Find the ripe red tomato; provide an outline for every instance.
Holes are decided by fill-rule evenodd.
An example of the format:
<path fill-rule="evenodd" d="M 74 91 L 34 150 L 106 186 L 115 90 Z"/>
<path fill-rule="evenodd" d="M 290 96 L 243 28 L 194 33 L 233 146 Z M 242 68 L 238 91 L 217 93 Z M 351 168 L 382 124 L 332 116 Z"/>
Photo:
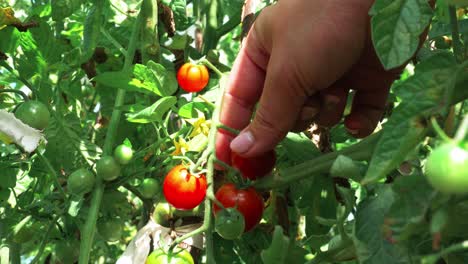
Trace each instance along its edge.
<path fill-rule="evenodd" d="M 218 190 L 215 195 L 216 198 L 224 207 L 229 208 L 233 207 L 237 209 L 244 216 L 245 222 L 245 232 L 249 231 L 255 227 L 259 223 L 262 218 L 264 207 L 263 199 L 257 191 L 252 187 L 245 189 L 239 189 L 232 183 L 228 183 L 221 186 Z M 222 209 L 217 206 L 214 202 L 214 211 L 215 215 Z"/>
<path fill-rule="evenodd" d="M 240 171 L 243 177 L 253 180 L 263 177 L 269 174 L 273 169 L 275 165 L 276 161 L 276 155 L 274 149 L 265 153 L 260 156 L 251 158 L 245 158 L 241 156 L 234 152 L 231 153 L 231 158 L 232 166 Z"/>
<path fill-rule="evenodd" d="M 203 65 L 196 65 L 190 62 L 187 62 L 180 68 L 177 74 L 177 79 L 179 84 L 182 89 L 188 92 L 198 92 L 205 88 L 208 83 L 209 79 L 209 75 L 207 67 Z"/>
<path fill-rule="evenodd" d="M 188 169 L 183 165 L 177 165 L 167 175 L 163 184 L 163 192 L 167 202 L 169 203 L 177 209 L 182 210 L 189 210 L 194 208 L 200 204 L 205 198 L 207 186 L 205 175 L 201 175 L 198 177 L 191 175 Z"/>

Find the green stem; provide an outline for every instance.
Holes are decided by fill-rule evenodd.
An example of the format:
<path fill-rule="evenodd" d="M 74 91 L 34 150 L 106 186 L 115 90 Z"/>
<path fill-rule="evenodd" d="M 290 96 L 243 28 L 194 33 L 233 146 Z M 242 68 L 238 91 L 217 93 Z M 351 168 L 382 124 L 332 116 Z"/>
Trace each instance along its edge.
<path fill-rule="evenodd" d="M 217 34 L 216 30 L 218 26 L 218 19 L 217 15 L 218 9 L 218 0 L 211 0 L 209 3 L 209 9 L 207 14 L 206 15 L 206 24 L 205 33 L 203 39 L 203 45 L 202 54 L 206 55 L 207 54 L 209 50 L 216 48 L 216 46 L 218 42 Z"/>
<path fill-rule="evenodd" d="M 120 43 L 111 36 L 105 28 L 101 27 L 100 30 L 101 34 L 102 34 L 111 42 L 125 57 L 127 52 L 125 49 Z"/>
<path fill-rule="evenodd" d="M 215 72 L 219 77 L 223 76 L 223 73 L 215 66 L 208 60 L 205 58 L 202 59 L 198 62 L 201 63 L 205 65 Z"/>
<path fill-rule="evenodd" d="M 66 197 L 66 194 L 59 182 L 58 180 L 58 176 L 55 170 L 47 158 L 43 156 L 40 152 L 37 152 L 38 157 L 39 157 L 46 167 L 46 168 L 52 176 L 57 189 L 58 189 L 63 196 Z"/>
<path fill-rule="evenodd" d="M 456 133 L 454 140 L 458 143 L 458 142 L 462 142 L 466 136 L 468 132 L 468 115 L 465 115 Z"/>
<path fill-rule="evenodd" d="M 19 90 L 11 89 L 2 89 L 4 90 L 0 90 L 0 94 L 3 93 L 14 93 L 18 94 L 22 97 L 24 101 L 28 101 L 29 99 L 27 95 L 23 92 Z"/>
<path fill-rule="evenodd" d="M 442 250 L 438 253 L 424 257 L 422 258 L 427 260 L 429 260 L 428 259 L 436 261 L 442 257 L 452 253 L 462 251 L 466 251 L 468 248 L 468 240 L 465 240 L 465 241 L 452 245 Z"/>
<path fill-rule="evenodd" d="M 90 254 L 94 238 L 97 220 L 104 190 L 105 187 L 100 177 L 98 177 L 96 183 L 92 196 L 91 204 L 89 210 L 87 219 L 82 232 L 82 242 L 80 246 L 80 253 L 79 264 L 85 264 L 89 263 Z M 121 107 L 124 103 L 126 91 L 120 88 L 117 93 L 108 131 L 107 132 L 103 150 L 104 155 L 108 155 L 112 153 L 112 149 L 115 142 L 116 134 L 119 124 L 122 112 Z M 133 29 L 123 69 L 123 73 L 128 73 L 131 69 L 134 56 L 136 50 L 136 46 L 140 28 L 142 23 L 142 18 L 141 13 L 138 16 Z"/>
<path fill-rule="evenodd" d="M 464 61 L 464 57 L 465 57 L 463 44 L 460 39 L 460 35 L 458 21 L 457 17 L 456 8 L 455 6 L 450 5 L 448 9 L 449 9 L 449 15 L 451 27 L 452 35 L 452 40 L 455 56 L 458 62 L 460 63 Z"/>
<path fill-rule="evenodd" d="M 220 165 L 226 169 L 231 170 L 236 170 L 233 167 L 223 161 L 220 160 L 216 158 L 215 160 L 215 164 L 216 163 Z"/>
<path fill-rule="evenodd" d="M 435 117 L 431 117 L 431 123 L 433 128 L 436 132 L 437 135 L 445 141 L 451 141 L 451 138 L 447 136 L 443 129 L 440 127 Z"/>
<path fill-rule="evenodd" d="M 231 31 L 239 25 L 241 21 L 241 13 L 243 12 L 239 12 L 234 16 L 227 22 L 219 27 L 216 31 L 217 40 L 218 39 L 219 39 Z"/>
<path fill-rule="evenodd" d="M 35 264 L 39 262 L 40 258 L 42 255 L 47 244 L 48 239 L 51 232 L 59 217 L 59 215 L 58 213 L 50 223 L 44 236 L 42 240 L 38 251 L 35 257 L 31 262 L 31 264 Z"/>
<path fill-rule="evenodd" d="M 300 164 L 280 171 L 279 175 L 270 175 L 259 180 L 254 183 L 255 188 L 263 190 L 270 190 L 276 188 L 280 188 L 303 179 L 328 172 L 336 158 L 340 155 L 344 155 L 349 157 L 354 160 L 368 160 L 372 155 L 374 147 L 380 138 L 381 132 L 379 132 L 368 137 L 360 142 L 342 150 L 335 152 L 331 152 Z"/>
<path fill-rule="evenodd" d="M 21 244 L 15 243 L 10 243 L 9 246 L 10 252 L 9 252 L 11 264 L 21 264 Z M 7 263 L 9 263 L 8 261 Z"/>
<path fill-rule="evenodd" d="M 240 131 L 229 127 L 222 124 L 218 124 L 217 127 L 218 129 L 222 129 L 227 131 L 235 135 L 237 135 L 241 132 Z"/>
<path fill-rule="evenodd" d="M 140 35 L 141 41 L 140 48 L 142 56 L 142 64 L 146 64 L 150 59 L 156 62 L 160 62 L 160 48 L 158 30 L 158 4 L 156 0 L 144 0 L 142 4 L 141 10 L 143 18 L 144 24 L 141 29 L 141 33 Z"/>

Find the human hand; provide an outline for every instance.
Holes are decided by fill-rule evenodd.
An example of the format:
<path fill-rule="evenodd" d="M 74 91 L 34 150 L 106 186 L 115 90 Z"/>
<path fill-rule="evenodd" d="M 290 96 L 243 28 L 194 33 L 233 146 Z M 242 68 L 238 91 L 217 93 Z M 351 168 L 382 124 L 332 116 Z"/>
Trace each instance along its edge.
<path fill-rule="evenodd" d="M 217 140 L 217 157 L 227 163 L 230 159 L 230 149 L 246 157 L 253 157 L 272 149 L 280 142 L 289 131 L 305 129 L 312 121 L 323 126 L 333 126 L 341 120 L 346 103 L 349 89 L 356 90 L 351 112 L 345 119 L 345 127 L 354 137 L 364 137 L 372 133 L 383 113 L 391 84 L 398 76 L 400 69 L 385 71 L 375 54 L 370 37 L 370 26 L 368 12 L 374 0 L 323 0 L 317 1 L 303 0 L 283 1 L 264 9 L 254 24 L 239 54 L 233 67 L 227 89 L 224 94 L 220 120 L 224 125 L 243 131 L 233 141 L 234 135 L 220 129 Z M 250 124 L 253 111 L 257 103 L 259 103 L 253 120 Z"/>

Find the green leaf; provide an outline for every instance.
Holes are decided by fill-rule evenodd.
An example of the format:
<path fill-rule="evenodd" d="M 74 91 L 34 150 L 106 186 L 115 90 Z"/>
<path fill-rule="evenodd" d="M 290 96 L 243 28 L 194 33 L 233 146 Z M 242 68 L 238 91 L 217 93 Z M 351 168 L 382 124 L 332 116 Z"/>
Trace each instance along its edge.
<path fill-rule="evenodd" d="M 334 162 L 331 168 L 330 169 L 330 175 L 333 177 L 342 177 L 354 179 L 360 178 L 361 174 L 360 172 L 360 168 L 354 162 L 351 158 L 341 155 L 339 155 Z"/>
<path fill-rule="evenodd" d="M 398 177 L 394 183 L 392 189 L 395 195 L 395 201 L 386 216 L 386 221 L 393 224 L 391 224 L 392 235 L 399 241 L 404 241 L 410 238 L 410 236 L 424 232 L 427 232 L 426 216 L 427 211 L 431 204 L 431 197 L 433 196 L 434 192 L 423 175 L 414 175 L 402 177 Z"/>
<path fill-rule="evenodd" d="M 214 109 L 213 105 L 203 102 L 191 102 L 186 104 L 179 108 L 178 114 L 180 117 L 187 118 L 197 118 L 198 114 L 197 110 L 205 113 L 208 112 L 212 112 Z"/>
<path fill-rule="evenodd" d="M 326 219 L 336 219 L 336 207 L 339 206 L 335 196 L 334 183 L 330 177 L 316 177 L 314 182 L 302 199 L 297 205 L 300 208 L 305 208 L 306 224 L 306 229 L 305 229 L 307 236 L 314 235 L 324 235 L 328 233 L 330 229 L 330 225 L 324 225 L 317 220 L 317 216 Z"/>
<path fill-rule="evenodd" d="M 185 0 L 162 0 L 163 4 L 170 7 L 171 8 L 173 12 L 175 25 L 177 30 L 180 31 L 186 30 L 190 25 L 189 20 L 187 16 L 187 1 Z"/>
<path fill-rule="evenodd" d="M 162 65 L 156 63 L 150 60 L 147 64 L 148 69 L 151 70 L 152 73 L 154 77 L 157 81 L 158 87 L 158 91 L 160 92 L 160 96 L 168 96 L 173 94 L 177 91 L 178 87 L 178 85 L 175 72 L 167 69 Z"/>
<path fill-rule="evenodd" d="M 451 35 L 451 26 L 450 24 L 442 23 L 438 22 L 440 23 L 434 23 L 431 25 L 431 29 L 428 35 L 430 40 L 431 39 L 432 39 L 443 36 Z M 458 21 L 459 29 L 460 33 L 464 34 L 468 34 L 468 19 L 462 19 Z"/>
<path fill-rule="evenodd" d="M 152 61 L 149 61 L 147 66 L 139 64 L 135 65 L 133 73 L 135 77 L 130 83 L 136 86 L 145 89 L 160 96 L 169 96 L 175 93 L 178 87 L 177 81 L 175 75 L 174 71 L 169 71 L 163 66 Z"/>
<path fill-rule="evenodd" d="M 123 72 L 105 72 L 100 74 L 93 78 L 93 80 L 100 84 L 117 89 L 123 89 L 129 91 L 138 91 L 142 89 L 143 87 L 144 86 L 139 83 L 134 81 L 127 73 Z"/>
<path fill-rule="evenodd" d="M 127 121 L 135 123 L 141 123 L 162 122 L 164 114 L 166 114 L 177 102 L 177 98 L 173 96 L 167 96 L 169 97 L 164 97 L 160 99 L 151 106 L 144 109 L 138 112 L 126 114 L 127 118 Z"/>
<path fill-rule="evenodd" d="M 287 154 L 289 159 L 293 160 L 298 163 L 313 159 L 321 154 L 320 152 L 310 139 L 303 134 L 289 133 L 286 137 L 281 143 L 285 150 Z"/>
<path fill-rule="evenodd" d="M 289 237 L 283 235 L 283 230 L 281 226 L 277 225 L 274 230 L 273 235 L 272 241 L 271 245 L 260 253 L 262 259 L 264 263 L 269 264 L 281 264 L 286 263 L 286 260 L 288 253 L 290 241 Z"/>
<path fill-rule="evenodd" d="M 427 132 L 426 126 L 417 119 L 409 120 L 405 120 L 405 117 L 412 114 L 411 104 L 402 104 L 398 109 L 400 111 L 391 116 L 397 120 L 401 118 L 401 122 L 397 124 L 388 122 L 388 127 L 390 128 L 385 130 L 376 147 L 367 172 L 364 178 L 361 182 L 363 185 L 375 182 L 383 178 L 405 160 L 406 156 L 418 145 Z"/>
<path fill-rule="evenodd" d="M 416 51 L 419 43 L 419 37 L 428 25 L 432 16 L 432 10 L 427 1 L 428 0 L 377 0 L 372 8 L 371 13 L 373 16 L 371 21 L 372 31 L 372 40 L 378 56 L 385 69 L 391 69 L 401 65 L 411 58 Z"/>
<path fill-rule="evenodd" d="M 17 28 L 11 27 L 7 27 L 1 30 L 0 31 L 0 39 L 3 41 L 0 41 L 0 50 L 4 53 L 11 53 L 15 52 L 15 51 L 20 44 L 19 39 L 20 41 L 20 34 L 18 30 L 15 29 Z"/>
<path fill-rule="evenodd" d="M 355 227 L 355 243 L 359 261 L 359 263 L 366 264 L 382 263 L 389 264 L 397 264 L 410 263 L 408 257 L 407 252 L 405 250 L 390 242 L 383 229 L 384 223 L 384 217 L 394 202 L 395 200 L 395 195 L 389 186 L 385 186 L 380 188 L 375 196 L 368 198 L 360 203 L 357 209 Z"/>
<path fill-rule="evenodd" d="M 403 100 L 401 104 L 396 108 L 388 121 L 384 126 L 384 130 L 375 149 L 366 174 L 364 178 L 361 182 L 363 184 L 374 182 L 385 177 L 389 172 L 397 167 L 405 158 L 420 142 L 426 131 L 426 125 L 423 118 L 443 104 L 444 95 L 453 87 L 457 77 L 458 69 L 455 67 L 448 67 L 450 60 L 442 54 L 433 57 L 422 63 L 417 67 L 415 75 L 402 82 L 397 89 L 398 94 Z"/>

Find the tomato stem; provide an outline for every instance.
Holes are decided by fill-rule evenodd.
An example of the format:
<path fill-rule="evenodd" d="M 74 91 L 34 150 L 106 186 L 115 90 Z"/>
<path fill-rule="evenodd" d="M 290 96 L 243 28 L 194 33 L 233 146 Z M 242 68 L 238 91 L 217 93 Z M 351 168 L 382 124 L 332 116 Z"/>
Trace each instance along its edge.
<path fill-rule="evenodd" d="M 86 221 L 82 231 L 82 240 L 80 246 L 79 264 L 85 264 L 89 263 L 90 254 L 94 239 L 96 228 L 96 226 L 105 186 L 102 181 L 103 180 L 98 175 L 92 197 L 91 203 Z M 118 89 L 109 126 L 106 136 L 103 149 L 104 155 L 111 155 L 113 146 L 115 142 L 116 134 L 119 124 L 122 112 L 121 107 L 124 103 L 126 91 L 122 89 Z M 131 70 L 136 48 L 137 41 L 142 23 L 142 15 L 140 11 L 135 22 L 127 51 L 123 68 L 123 72 L 127 73 Z M 104 4 L 104 2 L 99 2 L 96 4 Z"/>
<path fill-rule="evenodd" d="M 28 96 L 23 92 L 21 90 L 9 89 L 2 89 L 1 91 L 0 89 L 0 94 L 3 93 L 14 93 L 18 94 L 22 97 L 25 102 L 29 100 Z"/>
<path fill-rule="evenodd" d="M 465 115 L 458 129 L 454 138 L 456 143 L 462 142 L 466 136 L 466 135 L 468 132 L 468 115 Z"/>
<path fill-rule="evenodd" d="M 458 63 L 460 63 L 464 61 L 465 55 L 463 44 L 460 39 L 460 34 L 457 15 L 456 7 L 452 5 L 449 5 L 448 10 L 452 34 L 452 40 L 455 57 Z"/>
<path fill-rule="evenodd" d="M 224 76 L 223 75 L 223 74 L 220 70 L 204 57 L 202 59 L 197 62 L 205 65 L 212 70 L 220 77 Z"/>
<path fill-rule="evenodd" d="M 241 132 L 240 131 L 227 126 L 223 124 L 218 124 L 217 127 L 219 129 L 223 129 L 235 135 L 237 135 Z"/>
<path fill-rule="evenodd" d="M 342 150 L 325 154 L 318 157 L 295 166 L 280 170 L 278 175 L 273 175 L 271 174 L 254 182 L 253 186 L 258 189 L 265 190 L 270 190 L 276 188 L 281 188 L 299 180 L 318 175 L 320 175 L 329 171 L 335 160 L 340 155 L 344 155 L 354 160 L 368 160 L 372 155 L 374 148 L 378 141 L 382 133 L 378 132 L 370 136 L 356 144 Z"/>
<path fill-rule="evenodd" d="M 39 157 L 44 164 L 54 180 L 56 187 L 63 196 L 66 197 L 66 194 L 59 182 L 57 174 L 53 167 L 47 158 L 43 156 L 40 152 L 37 152 L 38 157 Z"/>
<path fill-rule="evenodd" d="M 431 117 L 431 122 L 432 126 L 435 131 L 437 135 L 445 141 L 447 142 L 451 142 L 453 140 L 448 136 L 447 136 L 443 130 L 439 125 L 435 117 Z"/>

